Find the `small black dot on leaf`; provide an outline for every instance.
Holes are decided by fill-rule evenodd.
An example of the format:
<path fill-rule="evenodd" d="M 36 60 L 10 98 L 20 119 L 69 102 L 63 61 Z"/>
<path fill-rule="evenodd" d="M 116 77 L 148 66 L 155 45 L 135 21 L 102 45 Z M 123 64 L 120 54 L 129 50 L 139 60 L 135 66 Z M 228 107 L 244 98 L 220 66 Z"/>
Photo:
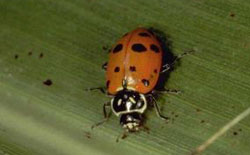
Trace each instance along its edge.
<path fill-rule="evenodd" d="M 17 54 L 13 57 L 16 59 L 18 59 L 19 56 Z"/>
<path fill-rule="evenodd" d="M 107 46 L 103 46 L 102 49 L 104 50 L 108 50 L 108 47 Z"/>
<path fill-rule="evenodd" d="M 42 83 L 45 85 L 50 86 L 52 85 L 52 81 L 49 79 L 48 79 Z"/>
<path fill-rule="evenodd" d="M 39 58 L 43 58 L 44 54 L 42 53 L 40 53 Z"/>
<path fill-rule="evenodd" d="M 230 13 L 231 18 L 232 17 L 235 17 L 235 14 L 234 13 Z"/>

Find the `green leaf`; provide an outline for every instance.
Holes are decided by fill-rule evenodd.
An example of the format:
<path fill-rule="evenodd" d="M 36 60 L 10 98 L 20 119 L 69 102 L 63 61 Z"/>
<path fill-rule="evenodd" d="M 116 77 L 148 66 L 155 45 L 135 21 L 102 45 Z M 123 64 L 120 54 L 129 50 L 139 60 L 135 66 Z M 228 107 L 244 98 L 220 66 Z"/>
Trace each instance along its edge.
<path fill-rule="evenodd" d="M 250 106 L 250 14 L 250 2 L 241 0 L 236 1 L 230 0 L 212 1 L 198 0 L 184 1 L 166 0 L 126 0 L 104 0 L 100 1 L 92 0 L 45 0 L 41 1 L 29 0 L 0 0 L 0 6 L 0 154 L 18 154 L 22 155 L 31 154 L 56 154 L 61 155 L 96 154 L 104 155 L 119 154 L 123 155 L 132 154 L 190 154 L 194 149 L 205 141 L 222 127 Z M 149 133 L 143 132 L 132 134 L 116 143 L 116 138 L 124 132 L 119 123 L 119 119 L 113 115 L 107 123 L 93 130 L 89 127 L 103 119 L 102 105 L 111 99 L 97 91 L 89 92 L 83 90 L 87 88 L 105 86 L 105 72 L 101 70 L 101 65 L 108 60 L 108 53 L 102 49 L 105 45 L 109 47 L 125 33 L 141 26 L 157 28 L 167 35 L 174 54 L 177 55 L 191 49 L 195 49 L 195 53 L 182 58 L 180 62 L 170 74 L 165 86 L 174 89 L 178 89 L 183 92 L 179 95 L 161 95 L 158 101 L 164 115 L 171 116 L 171 121 L 167 124 L 158 118 L 153 109 L 146 112 L 147 119 L 146 125 L 149 129 Z M 250 148 L 250 117 L 247 117 L 232 128 L 205 150 L 204 154 L 214 155 L 229 154 L 249 154 Z"/>

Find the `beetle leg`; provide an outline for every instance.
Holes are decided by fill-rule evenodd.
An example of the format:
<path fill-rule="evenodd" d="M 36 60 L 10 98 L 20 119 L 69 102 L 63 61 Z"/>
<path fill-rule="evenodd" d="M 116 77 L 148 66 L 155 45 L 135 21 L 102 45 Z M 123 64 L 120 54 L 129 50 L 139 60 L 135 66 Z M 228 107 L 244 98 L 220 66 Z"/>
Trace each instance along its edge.
<path fill-rule="evenodd" d="M 105 62 L 102 66 L 102 69 L 106 71 L 107 69 L 107 64 L 109 63 Z"/>
<path fill-rule="evenodd" d="M 110 102 L 108 102 L 104 104 L 103 107 L 103 111 L 104 119 L 101 121 L 91 126 L 91 130 L 92 129 L 98 126 L 103 124 L 103 123 L 107 122 L 111 115 L 111 109 L 108 113 L 107 115 L 107 112 L 106 107 L 110 107 L 110 105 L 111 107 Z"/>
<path fill-rule="evenodd" d="M 152 99 L 152 102 L 154 106 L 157 116 L 166 121 L 169 121 L 169 117 L 162 115 L 159 108 L 155 98 L 154 98 L 152 94 L 151 93 L 149 97 Z"/>
<path fill-rule="evenodd" d="M 110 47 L 106 45 L 107 46 L 103 46 L 102 48 L 105 52 L 106 51 L 110 52 L 111 50 L 111 48 Z"/>
<path fill-rule="evenodd" d="M 166 64 L 162 66 L 162 71 L 159 73 L 163 73 L 169 70 L 171 67 L 169 64 Z"/>
<path fill-rule="evenodd" d="M 190 50 L 179 55 L 175 57 L 175 58 L 171 64 L 164 64 L 162 67 L 162 71 L 159 73 L 163 73 L 169 70 L 174 66 L 177 61 L 178 61 L 183 57 L 196 51 L 192 49 L 193 50 Z"/>
<path fill-rule="evenodd" d="M 98 87 L 94 88 L 88 88 L 83 90 L 88 91 L 98 90 L 102 93 L 104 94 L 108 94 L 106 92 L 106 88 L 104 87 Z"/>
<path fill-rule="evenodd" d="M 153 89 L 152 94 L 164 93 L 165 94 L 172 94 L 177 95 L 181 93 L 181 91 L 176 89 L 165 89 L 165 88 L 162 90 L 154 90 Z"/>

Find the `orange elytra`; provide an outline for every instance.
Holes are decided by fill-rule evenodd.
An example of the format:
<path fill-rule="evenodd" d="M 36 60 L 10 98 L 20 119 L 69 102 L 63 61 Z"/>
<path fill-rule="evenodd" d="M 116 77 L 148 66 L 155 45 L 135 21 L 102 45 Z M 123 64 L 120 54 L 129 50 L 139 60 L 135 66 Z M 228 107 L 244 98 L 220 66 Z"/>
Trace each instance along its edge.
<path fill-rule="evenodd" d="M 114 95 L 125 87 L 131 90 L 136 91 L 139 93 L 145 94 L 151 91 L 155 86 L 158 80 L 159 74 L 162 64 L 162 50 L 160 44 L 153 33 L 150 33 L 147 29 L 143 28 L 138 28 L 122 37 L 113 47 L 109 55 L 109 61 L 107 66 L 106 79 L 107 79 L 106 83 L 107 89 L 109 94 Z"/>

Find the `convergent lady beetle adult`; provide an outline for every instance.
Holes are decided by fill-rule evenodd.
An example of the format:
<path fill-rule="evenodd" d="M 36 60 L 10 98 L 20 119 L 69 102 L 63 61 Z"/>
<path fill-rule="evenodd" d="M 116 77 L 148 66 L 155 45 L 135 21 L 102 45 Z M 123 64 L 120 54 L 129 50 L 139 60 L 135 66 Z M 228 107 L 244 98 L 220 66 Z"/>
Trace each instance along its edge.
<path fill-rule="evenodd" d="M 143 125 L 143 114 L 147 108 L 149 103 L 153 103 L 156 110 L 157 115 L 162 119 L 167 120 L 168 118 L 162 115 L 160 111 L 156 102 L 155 98 L 153 97 L 154 89 L 158 80 L 160 72 L 168 70 L 170 67 L 170 65 L 163 65 L 162 62 L 163 51 L 161 45 L 156 36 L 152 32 L 147 29 L 143 28 L 137 28 L 131 32 L 126 34 L 114 45 L 110 51 L 109 57 L 109 61 L 103 66 L 106 70 L 106 85 L 107 93 L 113 97 L 110 102 L 104 103 L 103 109 L 105 120 L 95 125 L 99 125 L 107 120 L 109 116 L 106 111 L 106 107 L 111 107 L 112 111 L 116 116 L 120 117 L 120 123 L 127 132 L 134 132 L 139 130 Z"/>

